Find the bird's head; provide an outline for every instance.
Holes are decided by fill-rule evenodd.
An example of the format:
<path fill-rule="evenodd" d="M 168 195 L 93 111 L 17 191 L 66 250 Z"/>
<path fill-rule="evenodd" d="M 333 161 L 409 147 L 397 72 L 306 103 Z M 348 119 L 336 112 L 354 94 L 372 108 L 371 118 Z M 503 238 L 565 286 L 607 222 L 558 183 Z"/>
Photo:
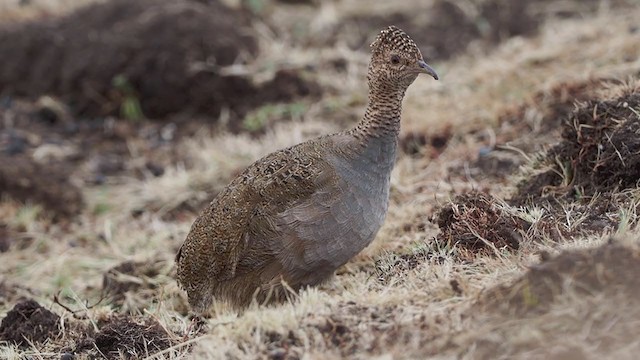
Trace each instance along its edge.
<path fill-rule="evenodd" d="M 419 49 L 413 40 L 402 30 L 394 26 L 390 26 L 382 31 L 371 45 L 372 55 L 368 73 L 368 78 L 370 85 L 374 85 L 388 87 L 396 87 L 404 91 L 421 73 L 428 74 L 438 81 L 438 76 L 434 69 L 425 62 Z"/>

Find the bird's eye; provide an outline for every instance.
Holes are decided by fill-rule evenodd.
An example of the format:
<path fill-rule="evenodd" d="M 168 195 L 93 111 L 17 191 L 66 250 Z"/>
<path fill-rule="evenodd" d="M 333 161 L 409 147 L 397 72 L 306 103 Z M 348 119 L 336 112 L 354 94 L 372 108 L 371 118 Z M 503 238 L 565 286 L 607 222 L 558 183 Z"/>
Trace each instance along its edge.
<path fill-rule="evenodd" d="M 400 60 L 399 56 L 394 54 L 394 55 L 391 56 L 391 63 L 393 64 L 397 64 L 401 61 Z"/>

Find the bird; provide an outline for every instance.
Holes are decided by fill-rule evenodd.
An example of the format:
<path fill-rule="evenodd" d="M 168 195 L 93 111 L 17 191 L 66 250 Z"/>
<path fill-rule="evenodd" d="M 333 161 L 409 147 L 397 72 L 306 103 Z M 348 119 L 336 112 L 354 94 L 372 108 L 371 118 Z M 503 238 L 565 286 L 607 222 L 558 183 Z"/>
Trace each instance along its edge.
<path fill-rule="evenodd" d="M 368 103 L 362 119 L 351 129 L 315 138 L 269 154 L 250 165 L 213 199 L 196 218 L 176 256 L 178 284 L 186 291 L 190 307 L 198 313 L 206 312 L 215 300 L 230 304 L 233 308 L 244 309 L 253 303 L 264 304 L 284 301 L 291 292 L 322 283 L 331 278 L 335 270 L 346 263 L 372 242 L 385 219 L 389 203 L 390 175 L 395 164 L 403 99 L 406 91 L 420 74 L 427 74 L 438 80 L 437 72 L 426 63 L 416 43 L 402 30 L 392 25 L 382 30 L 370 46 L 371 56 L 367 73 Z"/>

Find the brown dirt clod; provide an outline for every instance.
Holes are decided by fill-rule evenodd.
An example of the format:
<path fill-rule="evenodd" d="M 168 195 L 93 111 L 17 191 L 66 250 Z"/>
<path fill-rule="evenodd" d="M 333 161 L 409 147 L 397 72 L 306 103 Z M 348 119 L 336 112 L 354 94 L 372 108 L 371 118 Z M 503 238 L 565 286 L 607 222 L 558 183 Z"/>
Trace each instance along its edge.
<path fill-rule="evenodd" d="M 501 207 L 497 200 L 488 194 L 476 192 L 470 192 L 456 197 L 448 204 L 441 208 L 436 215 L 436 221 L 441 231 L 437 237 L 439 241 L 450 244 L 456 244 L 461 247 L 472 252 L 485 250 L 490 243 L 498 249 L 506 247 L 513 249 L 519 249 L 521 238 L 520 233 L 526 231 L 531 224 L 524 220 L 509 213 Z"/>
<path fill-rule="evenodd" d="M 77 352 L 98 350 L 104 356 L 108 359 L 133 358 L 139 358 L 147 356 L 166 349 L 174 345 L 174 341 L 170 337 L 161 325 L 156 321 L 150 318 L 142 320 L 133 318 L 129 316 L 113 316 L 106 324 L 101 327 L 99 331 L 94 337 L 85 339 L 76 350 Z"/>
<path fill-rule="evenodd" d="M 30 346 L 27 340 L 35 342 L 43 342 L 48 339 L 57 337 L 60 333 L 59 323 L 60 319 L 59 316 L 44 308 L 34 300 L 29 299 L 17 303 L 7 314 L 0 324 L 0 340 L 12 342 L 19 346 Z"/>
<path fill-rule="evenodd" d="M 622 295 L 630 299 L 636 299 L 640 294 L 640 279 L 637 275 L 640 270 L 640 251 L 636 248 L 614 243 L 610 243 L 594 249 L 564 251 L 558 255 L 531 267 L 523 277 L 508 285 L 500 285 L 481 295 L 478 304 L 491 311 L 506 311 L 518 314 L 545 312 L 550 307 L 556 297 L 568 291 L 574 291 L 583 296 L 596 296 L 599 292 L 611 295 Z"/>

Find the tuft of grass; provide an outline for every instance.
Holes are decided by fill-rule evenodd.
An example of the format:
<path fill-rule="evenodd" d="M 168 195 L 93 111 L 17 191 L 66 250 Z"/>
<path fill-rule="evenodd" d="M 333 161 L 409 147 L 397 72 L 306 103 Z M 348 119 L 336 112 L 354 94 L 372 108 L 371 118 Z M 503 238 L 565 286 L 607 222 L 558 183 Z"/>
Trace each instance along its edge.
<path fill-rule="evenodd" d="M 144 116 L 139 99 L 133 86 L 125 75 L 120 74 L 113 78 L 112 83 L 114 89 L 120 93 L 122 97 L 120 105 L 120 116 L 125 119 L 133 121 L 138 121 L 144 118 Z"/>

